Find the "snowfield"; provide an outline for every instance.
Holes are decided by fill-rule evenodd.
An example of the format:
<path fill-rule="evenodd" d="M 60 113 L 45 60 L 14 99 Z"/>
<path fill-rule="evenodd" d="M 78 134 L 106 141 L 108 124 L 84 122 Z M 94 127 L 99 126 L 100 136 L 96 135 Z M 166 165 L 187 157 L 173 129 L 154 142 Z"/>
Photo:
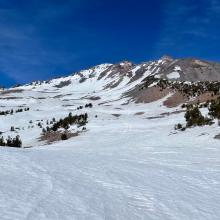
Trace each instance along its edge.
<path fill-rule="evenodd" d="M 180 76 L 178 72 L 173 72 L 167 75 L 168 80 L 169 79 L 178 79 Z"/>
<path fill-rule="evenodd" d="M 162 113 L 173 112 L 181 108 L 166 108 L 161 100 L 146 104 L 127 103 L 127 98 L 120 98 L 120 95 L 140 83 L 141 78 L 128 85 L 129 80 L 126 76 L 117 87 L 110 89 L 103 89 L 103 85 L 107 84 L 121 76 L 116 74 L 115 78 L 103 78 L 94 84 L 100 73 L 106 69 L 108 65 L 97 66 L 94 77 L 88 79 L 83 83 L 78 83 L 79 76 L 71 76 L 66 78 L 53 80 L 50 84 L 45 84 L 37 86 L 29 85 L 21 87 L 25 91 L 1 95 L 1 97 L 17 97 L 17 99 L 0 99 L 0 104 L 4 110 L 21 106 L 30 106 L 30 111 L 6 116 L 0 116 L 0 130 L 4 131 L 3 136 L 10 134 L 10 126 L 25 127 L 19 131 L 25 148 L 20 149 L 1 147 L 0 152 L 0 220 L 7 220 L 128 220 L 220 220 L 220 215 L 220 142 L 213 137 L 220 132 L 217 125 L 188 129 L 183 132 L 173 130 L 177 122 L 184 123 L 184 113 L 166 115 L 162 117 Z M 43 120 L 43 125 L 47 119 L 63 117 L 70 112 L 77 113 L 88 112 L 89 118 L 86 132 L 65 141 L 56 142 L 50 145 L 38 141 L 41 131 L 38 127 L 28 128 L 30 119 L 35 126 L 37 120 Z M 77 106 L 85 104 L 92 101 L 94 107 L 90 109 L 76 110 Z M 64 80 L 71 80 L 72 84 L 61 88 L 53 87 Z M 91 96 L 101 97 L 96 100 L 89 100 Z M 150 75 L 148 70 L 143 77 Z M 92 73 L 88 71 L 83 73 L 88 75 Z M 140 68 L 136 68 L 132 74 Z"/>
<path fill-rule="evenodd" d="M 173 128 L 172 120 L 162 119 L 154 121 L 128 115 L 124 115 L 119 119 L 104 115 L 95 122 L 90 124 L 88 132 L 76 138 L 52 145 L 26 149 L 10 149 L 4 148 L 0 149 L 0 171 L 1 175 L 0 184 L 0 207 L 1 219 L 43 219 L 130 219 L 153 219 L 157 220 L 164 219 L 211 219 L 219 219 L 220 213 L 219 207 L 220 197 L 219 189 L 220 185 L 220 156 L 219 142 L 210 139 L 203 129 L 193 132 L 187 131 L 184 135 L 180 134 L 170 135 L 168 130 Z M 202 137 L 200 133 L 205 133 Z"/>

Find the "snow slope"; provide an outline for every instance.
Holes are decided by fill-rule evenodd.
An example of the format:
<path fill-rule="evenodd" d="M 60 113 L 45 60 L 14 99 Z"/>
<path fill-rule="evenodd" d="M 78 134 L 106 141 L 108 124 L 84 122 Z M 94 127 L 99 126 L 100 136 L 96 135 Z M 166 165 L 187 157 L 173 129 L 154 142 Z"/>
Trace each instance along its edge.
<path fill-rule="evenodd" d="M 0 148 L 0 219 L 5 220 L 74 220 L 89 219 L 102 220 L 106 219 L 123 220 L 145 219 L 154 220 L 198 220 L 218 220 L 220 216 L 220 211 L 218 207 L 220 202 L 220 155 L 219 140 L 212 138 L 220 132 L 217 125 L 188 129 L 183 132 L 174 131 L 174 125 L 179 122 L 184 123 L 184 112 L 167 115 L 162 113 L 174 112 L 180 108 L 166 108 L 163 104 L 164 98 L 148 104 L 137 104 L 130 102 L 122 94 L 137 86 L 144 78 L 158 71 L 159 66 L 163 61 L 138 66 L 131 66 L 127 62 L 119 64 L 126 68 L 130 66 L 128 71 L 115 72 L 111 64 L 102 65 L 65 78 L 54 79 L 48 83 L 37 83 L 16 88 L 11 92 L 0 95 L 0 104 L 2 110 L 24 106 L 29 106 L 31 111 L 5 116 L 0 116 L 0 129 L 4 136 L 17 134 L 8 130 L 13 126 L 22 128 L 17 131 L 22 138 L 25 147 L 32 147 L 23 149 Z M 58 118 L 67 115 L 70 111 L 77 114 L 88 111 L 89 119 L 87 131 L 71 139 L 49 145 L 39 141 L 41 130 L 35 125 L 40 119 L 45 127 L 45 121 L 54 117 Z M 78 105 L 84 105 L 92 101 L 94 108 L 77 110 Z M 136 79 L 131 81 L 143 67 L 147 68 Z M 69 85 L 59 87 L 60 83 L 71 80 Z M 34 128 L 28 128 L 30 119 L 33 121 Z M 78 82 L 83 78 L 88 78 L 83 82 Z M 116 86 L 108 87 L 114 83 L 118 82 Z"/>
<path fill-rule="evenodd" d="M 219 142 L 208 136 L 209 128 L 199 129 L 181 134 L 170 134 L 175 117 L 171 116 L 170 120 L 165 119 L 155 120 L 150 120 L 124 112 L 119 119 L 114 117 L 105 109 L 100 109 L 96 112 L 104 111 L 97 120 L 90 123 L 88 132 L 76 138 L 49 146 L 19 150 L 2 148 L 0 152 L 0 170 L 1 174 L 0 185 L 0 207 L 1 219 L 52 219 L 132 219 L 169 219 L 205 219 L 219 219 L 220 213 L 218 206 L 220 199 L 219 187 L 220 179 L 219 169 L 220 159 Z"/>

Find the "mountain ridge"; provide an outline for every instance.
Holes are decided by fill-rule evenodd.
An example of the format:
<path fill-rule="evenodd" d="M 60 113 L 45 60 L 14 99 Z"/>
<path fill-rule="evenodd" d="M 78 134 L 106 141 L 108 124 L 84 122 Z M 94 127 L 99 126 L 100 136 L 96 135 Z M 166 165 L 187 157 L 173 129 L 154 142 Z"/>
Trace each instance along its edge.
<path fill-rule="evenodd" d="M 220 63 L 212 61 L 208 61 L 196 58 L 191 57 L 185 58 L 178 58 L 176 59 L 164 54 L 159 60 L 150 61 L 146 61 L 136 64 L 126 60 L 124 60 L 114 64 L 108 63 L 101 64 L 79 71 L 72 73 L 69 75 L 53 78 L 55 79 L 59 79 L 71 76 L 71 75 L 80 74 L 84 73 L 90 70 L 92 71 L 98 67 L 103 65 L 107 65 L 111 68 L 113 68 L 123 73 L 128 72 L 132 70 L 132 68 L 136 68 L 141 67 L 143 71 L 147 69 L 142 68 L 152 64 L 161 69 L 159 71 L 158 68 L 156 74 L 162 77 L 166 78 L 170 73 L 175 72 L 175 66 L 178 66 L 182 69 L 178 70 L 183 73 L 178 77 L 170 77 L 169 80 L 192 81 L 194 82 L 199 81 L 220 81 Z M 45 82 L 52 81 L 53 79 L 46 80 L 34 81 L 23 85 L 27 85 Z"/>

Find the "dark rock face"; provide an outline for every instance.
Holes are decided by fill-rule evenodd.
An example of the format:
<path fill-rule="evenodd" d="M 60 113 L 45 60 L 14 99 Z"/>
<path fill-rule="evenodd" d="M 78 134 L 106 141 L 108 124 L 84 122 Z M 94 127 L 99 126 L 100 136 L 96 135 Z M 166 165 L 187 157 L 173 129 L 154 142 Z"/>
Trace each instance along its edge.
<path fill-rule="evenodd" d="M 220 63 L 205 61 L 193 58 L 176 59 L 172 59 L 172 58 L 168 56 L 164 56 L 159 61 L 155 62 L 151 62 L 135 65 L 126 61 L 122 64 L 116 64 L 111 66 L 106 72 L 107 73 L 112 72 L 107 76 L 112 78 L 115 74 L 119 74 L 121 77 L 126 76 L 131 78 L 130 82 L 137 80 L 142 77 L 147 70 L 151 71 L 151 74 L 160 77 L 167 79 L 171 81 L 188 81 L 192 82 L 201 81 L 220 81 Z M 132 74 L 131 70 L 139 66 L 139 67 L 133 75 Z M 169 75 L 175 73 L 175 78 Z"/>
<path fill-rule="evenodd" d="M 66 86 L 69 86 L 71 84 L 71 80 L 66 80 L 68 81 L 62 81 L 57 85 L 54 86 L 57 88 L 62 88 Z"/>
<path fill-rule="evenodd" d="M 108 79 L 113 80 L 109 84 L 105 86 L 105 89 L 111 89 L 117 87 L 123 80 L 126 77 L 130 79 L 128 84 L 132 83 L 142 78 L 149 71 L 149 75 L 153 75 L 158 78 L 162 78 L 166 79 L 170 81 L 187 81 L 191 82 L 204 81 L 220 81 L 220 63 L 216 63 L 207 61 L 199 60 L 194 58 L 174 59 L 169 56 L 163 56 L 160 60 L 156 61 L 145 62 L 140 64 L 134 64 L 130 62 L 126 61 L 121 62 L 116 64 L 112 64 L 106 69 L 101 72 L 96 80 Z M 92 67 L 90 76 L 84 76 L 81 72 L 77 73 L 80 77 L 79 83 L 85 82 L 89 78 L 93 78 L 95 75 L 94 69 Z"/>
<path fill-rule="evenodd" d="M 172 81 L 176 80 L 179 81 L 189 81 L 193 82 L 200 81 L 220 81 L 220 64 L 212 62 L 204 61 L 192 58 L 187 58 L 185 59 L 179 59 L 173 60 L 169 59 L 168 61 L 166 58 L 166 63 L 162 65 L 162 67 L 160 73 L 161 77 L 168 79 Z M 168 75 L 173 72 L 178 72 L 180 77 L 179 78 L 171 79 L 173 78 L 168 78 Z M 175 70 L 175 68 L 179 69 L 180 70 Z"/>

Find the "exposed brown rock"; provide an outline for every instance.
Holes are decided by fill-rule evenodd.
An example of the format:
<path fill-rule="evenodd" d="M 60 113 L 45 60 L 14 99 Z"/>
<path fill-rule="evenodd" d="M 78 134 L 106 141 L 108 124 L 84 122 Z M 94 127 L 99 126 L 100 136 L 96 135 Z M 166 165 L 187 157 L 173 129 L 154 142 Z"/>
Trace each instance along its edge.
<path fill-rule="evenodd" d="M 111 114 L 116 117 L 120 117 L 122 115 L 120 114 Z"/>
<path fill-rule="evenodd" d="M 135 115 L 142 115 L 146 113 L 144 112 L 139 112 L 135 113 Z"/>
<path fill-rule="evenodd" d="M 197 97 L 192 101 L 189 102 L 189 104 L 203 103 L 208 101 L 209 100 L 214 100 L 218 98 L 219 97 L 218 95 L 214 95 L 210 92 L 205 92 L 207 93 L 202 94 Z"/>
<path fill-rule="evenodd" d="M 156 101 L 166 96 L 170 93 L 170 89 L 166 89 L 162 90 L 158 87 L 154 86 L 155 87 L 151 87 L 144 89 L 140 90 L 139 88 L 129 92 L 126 94 L 127 96 L 132 98 L 135 102 L 136 103 L 148 103 Z"/>
<path fill-rule="evenodd" d="M 39 141 L 46 141 L 47 144 L 51 144 L 57 141 L 60 141 L 61 140 L 61 136 L 63 132 L 58 131 L 54 132 L 46 132 L 44 135 L 43 133 L 39 139 Z M 72 137 L 75 137 L 79 135 L 79 132 L 78 131 L 73 133 L 71 132 L 65 132 L 65 135 L 66 133 L 68 139 Z"/>
<path fill-rule="evenodd" d="M 99 100 L 102 98 L 98 96 L 90 96 L 92 97 L 87 97 L 87 99 L 94 101 Z"/>
<path fill-rule="evenodd" d="M 23 89 L 10 89 L 12 90 L 7 90 L 1 91 L 0 95 L 2 95 L 14 93 L 20 93 L 24 91 Z"/>
<path fill-rule="evenodd" d="M 53 86 L 57 88 L 62 88 L 66 86 L 69 86 L 71 84 L 71 80 L 65 80 L 67 81 L 62 81 L 57 85 Z"/>
<path fill-rule="evenodd" d="M 176 107 L 182 104 L 187 102 L 188 100 L 189 99 L 185 96 L 184 96 L 179 92 L 175 92 L 174 94 L 165 101 L 163 103 L 166 107 L 171 108 Z"/>
<path fill-rule="evenodd" d="M 217 139 L 220 139 L 220 134 L 218 134 L 213 138 Z"/>

